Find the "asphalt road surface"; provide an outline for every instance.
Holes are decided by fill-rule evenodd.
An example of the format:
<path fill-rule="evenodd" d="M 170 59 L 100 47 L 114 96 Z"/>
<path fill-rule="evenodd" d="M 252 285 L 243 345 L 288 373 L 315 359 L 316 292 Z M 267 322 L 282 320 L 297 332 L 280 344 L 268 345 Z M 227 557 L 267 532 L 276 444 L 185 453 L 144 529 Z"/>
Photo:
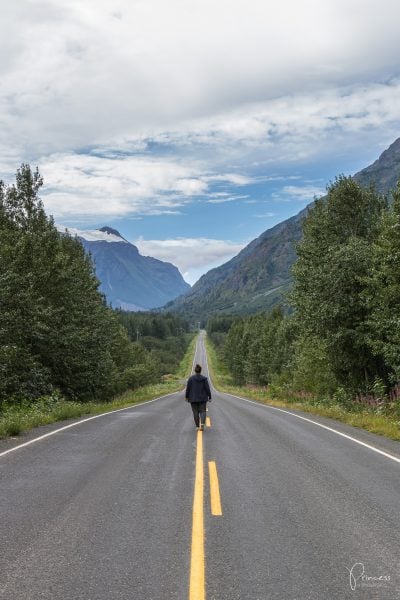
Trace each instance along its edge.
<path fill-rule="evenodd" d="M 18 440 L 4 441 L 0 444 L 0 599 L 14 600 L 268 600 L 400 599 L 400 487 L 399 480 L 400 458 L 399 444 L 332 421 L 293 411 L 281 411 L 214 391 L 208 414 L 209 425 L 203 433 L 195 430 L 192 414 L 182 392 L 155 401 L 88 420 L 20 448 L 19 444 L 60 428 L 60 424 L 34 431 Z M 195 357 L 207 373 L 203 339 L 201 334 Z"/>

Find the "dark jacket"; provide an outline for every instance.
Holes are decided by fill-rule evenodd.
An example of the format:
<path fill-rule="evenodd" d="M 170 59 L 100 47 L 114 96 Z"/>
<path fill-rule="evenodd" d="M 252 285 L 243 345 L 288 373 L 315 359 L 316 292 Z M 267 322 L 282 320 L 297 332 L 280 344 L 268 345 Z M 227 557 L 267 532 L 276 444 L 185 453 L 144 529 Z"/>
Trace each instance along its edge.
<path fill-rule="evenodd" d="M 200 374 L 193 374 L 188 380 L 186 388 L 186 392 L 185 397 L 191 402 L 206 402 L 211 399 L 211 393 L 209 384 L 208 379 L 204 376 Z"/>

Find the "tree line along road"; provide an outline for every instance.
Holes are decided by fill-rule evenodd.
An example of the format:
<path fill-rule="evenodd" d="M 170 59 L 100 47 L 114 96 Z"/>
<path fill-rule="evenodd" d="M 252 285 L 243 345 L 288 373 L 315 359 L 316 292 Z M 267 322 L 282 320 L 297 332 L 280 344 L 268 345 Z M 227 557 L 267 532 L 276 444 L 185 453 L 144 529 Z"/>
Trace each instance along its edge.
<path fill-rule="evenodd" d="M 76 423 L 59 431 L 60 424 L 41 428 L 19 439 L 0 442 L 0 598 L 11 600 L 279 600 L 400 599 L 399 480 L 400 457 L 399 444 L 332 421 L 292 411 L 284 411 L 213 391 L 213 402 L 209 405 L 208 425 L 203 433 L 195 431 L 191 409 L 184 401 L 183 391 L 160 399 Z M 204 333 L 200 333 L 194 358 L 207 374 Z"/>

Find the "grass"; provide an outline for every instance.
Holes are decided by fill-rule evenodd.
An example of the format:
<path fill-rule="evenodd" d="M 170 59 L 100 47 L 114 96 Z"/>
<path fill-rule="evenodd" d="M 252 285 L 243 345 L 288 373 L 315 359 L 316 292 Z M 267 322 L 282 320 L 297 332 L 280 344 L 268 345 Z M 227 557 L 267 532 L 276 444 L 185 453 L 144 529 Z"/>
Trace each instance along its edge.
<path fill-rule="evenodd" d="M 151 384 L 134 390 L 128 391 L 107 402 L 91 402 L 83 403 L 72 401 L 67 401 L 57 396 L 43 398 L 34 403 L 23 403 L 6 407 L 0 415 L 0 439 L 11 436 L 16 436 L 37 426 L 50 424 L 58 421 L 103 413 L 122 408 L 128 407 L 164 395 L 182 390 L 191 370 L 196 340 L 194 336 L 175 374 L 164 376 L 162 383 Z"/>
<path fill-rule="evenodd" d="M 400 440 L 400 423 L 398 415 L 394 410 L 392 414 L 382 414 L 380 408 L 365 407 L 357 403 L 348 403 L 344 404 L 338 403 L 331 399 L 314 398 L 286 397 L 283 389 L 279 394 L 279 398 L 268 392 L 266 388 L 251 386 L 240 386 L 234 385 L 232 378 L 226 366 L 219 356 L 213 344 L 206 338 L 210 374 L 216 388 L 221 391 L 255 400 L 262 403 L 281 408 L 294 409 L 337 420 L 352 426 L 360 428 L 393 440 Z"/>

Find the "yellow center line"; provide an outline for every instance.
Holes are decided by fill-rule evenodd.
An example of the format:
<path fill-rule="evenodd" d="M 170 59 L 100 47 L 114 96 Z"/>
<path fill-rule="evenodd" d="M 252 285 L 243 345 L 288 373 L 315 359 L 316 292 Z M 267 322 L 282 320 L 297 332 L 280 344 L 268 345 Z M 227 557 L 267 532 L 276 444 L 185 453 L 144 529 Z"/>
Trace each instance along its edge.
<path fill-rule="evenodd" d="M 192 530 L 191 562 L 190 575 L 189 600 L 205 600 L 205 568 L 204 545 L 204 479 L 203 456 L 203 442 L 202 431 L 198 431 L 197 436 L 196 465 L 193 511 Z"/>
<path fill-rule="evenodd" d="M 206 425 L 207 427 L 211 427 L 211 421 L 210 417 L 206 417 Z"/>
<path fill-rule="evenodd" d="M 222 511 L 220 495 L 218 477 L 216 465 L 215 461 L 208 461 L 209 471 L 210 484 L 211 504 L 211 511 L 212 515 L 217 516 L 222 516 Z"/>

